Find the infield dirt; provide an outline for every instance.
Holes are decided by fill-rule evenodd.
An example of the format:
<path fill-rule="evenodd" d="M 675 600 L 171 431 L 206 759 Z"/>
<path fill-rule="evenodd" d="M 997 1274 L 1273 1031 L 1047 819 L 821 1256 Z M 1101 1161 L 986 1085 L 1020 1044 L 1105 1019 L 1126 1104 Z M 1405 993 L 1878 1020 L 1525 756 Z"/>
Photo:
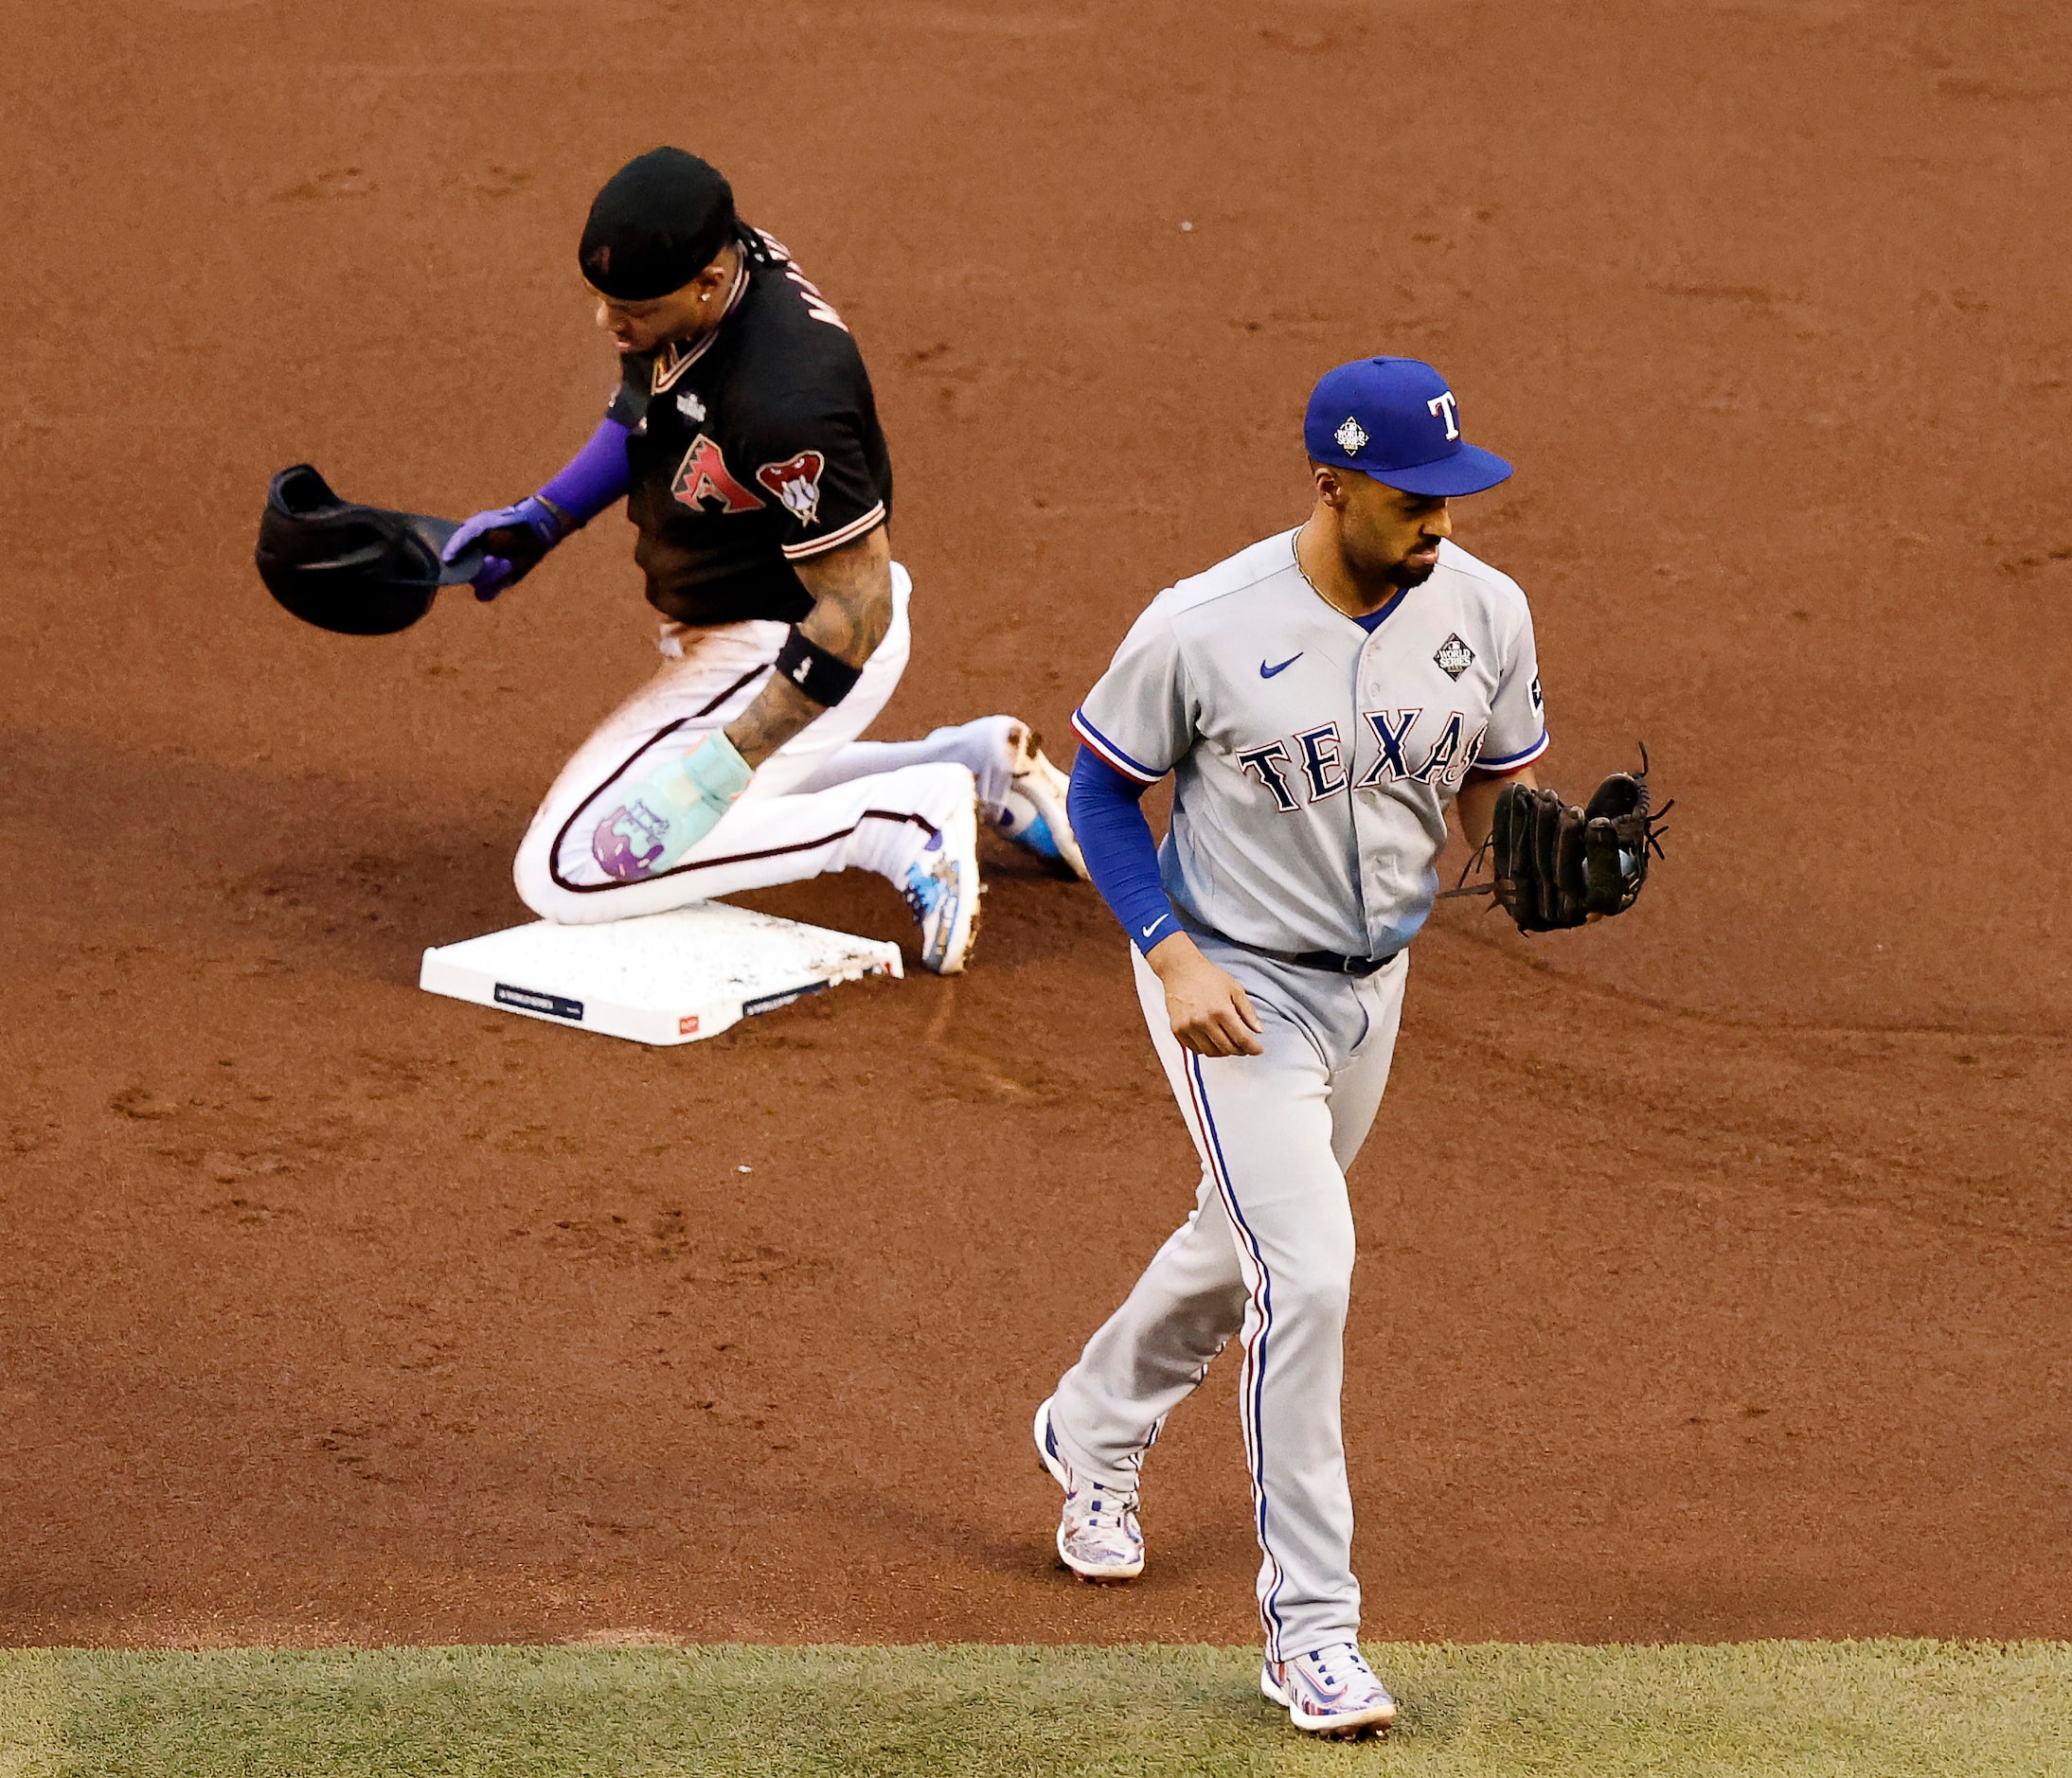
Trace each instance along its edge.
<path fill-rule="evenodd" d="M 2072 1634 L 2072 1298 L 2064 701 L 2072 554 L 2066 231 L 2072 14 L 2038 6 L 1787 0 L 1533 9 L 1487 3 L 1010 5 L 342 4 L 18 0 L 4 69 L 0 510 L 9 982 L 0 1184 L 0 1640 L 80 1643 L 722 1639 L 1247 1640 L 1255 1557 L 1226 1374 L 1177 1416 L 1148 1468 L 1146 1582 L 1096 1593 L 1057 1574 L 1028 1413 L 1190 1200 L 1193 1165 L 1136 1018 L 1121 939 L 1094 896 L 997 855 L 973 972 L 842 991 L 674 1053 L 591 1040 L 418 994 L 419 951 L 519 919 L 508 857 L 555 766 L 652 658 L 623 523 L 603 520 L 493 608 L 452 598 L 404 636 L 359 643 L 303 630 L 266 601 L 248 559 L 267 475 L 308 457 L 349 496 L 457 515 L 532 489 L 592 427 L 613 373 L 579 293 L 572 243 L 596 184 L 661 139 L 709 154 L 851 321 L 873 372 L 899 471 L 896 544 L 917 581 L 915 660 L 882 733 L 1010 708 L 1053 735 L 1152 593 L 1300 514 L 1300 402 L 1322 367 L 1367 350 L 1432 358 L 1516 479 L 1458 509 L 1459 538 L 1533 595 L 1560 785 L 1574 791 L 1649 744 L 1675 813 L 1670 862 L 1630 918 L 1527 943 L 1456 902 L 1419 944 L 1395 1081 L 1353 1186 L 1362 1236 L 1346 1402 L 1370 1634 L 1384 1639 Z M 755 898 L 771 910 L 904 939 L 905 916 L 882 883 L 850 877 Z"/>

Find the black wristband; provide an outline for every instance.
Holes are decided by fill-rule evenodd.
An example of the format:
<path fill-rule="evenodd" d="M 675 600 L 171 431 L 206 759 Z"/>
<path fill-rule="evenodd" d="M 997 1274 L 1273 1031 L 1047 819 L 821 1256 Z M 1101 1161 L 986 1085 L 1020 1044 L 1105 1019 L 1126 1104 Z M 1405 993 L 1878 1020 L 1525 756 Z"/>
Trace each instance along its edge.
<path fill-rule="evenodd" d="M 838 704 L 852 690 L 863 670 L 845 662 L 804 636 L 800 630 L 794 626 L 776 658 L 775 672 L 788 681 L 809 700 L 827 708 Z"/>
<path fill-rule="evenodd" d="M 545 512 L 556 527 L 556 534 L 550 546 L 556 545 L 581 526 L 569 512 L 549 499 L 543 493 L 536 493 L 533 498 Z"/>

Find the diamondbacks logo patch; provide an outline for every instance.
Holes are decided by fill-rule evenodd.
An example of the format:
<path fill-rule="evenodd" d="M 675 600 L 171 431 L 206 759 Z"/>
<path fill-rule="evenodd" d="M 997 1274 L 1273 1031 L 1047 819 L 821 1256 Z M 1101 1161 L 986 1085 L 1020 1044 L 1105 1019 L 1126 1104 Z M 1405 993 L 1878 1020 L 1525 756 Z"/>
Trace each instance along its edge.
<path fill-rule="evenodd" d="M 1451 633 L 1437 650 L 1433 658 L 1436 664 L 1452 679 L 1456 681 L 1474 662 L 1475 657 L 1472 649 L 1456 633 Z"/>
<path fill-rule="evenodd" d="M 731 475 L 720 446 L 702 431 L 693 440 L 682 461 L 670 489 L 675 500 L 697 510 L 706 501 L 718 501 L 723 513 L 737 514 L 761 508 L 766 504 Z"/>
<path fill-rule="evenodd" d="M 804 526 L 815 522 L 820 495 L 819 483 L 826 464 L 822 453 L 807 450 L 787 460 L 763 465 L 756 471 L 756 479 Z"/>

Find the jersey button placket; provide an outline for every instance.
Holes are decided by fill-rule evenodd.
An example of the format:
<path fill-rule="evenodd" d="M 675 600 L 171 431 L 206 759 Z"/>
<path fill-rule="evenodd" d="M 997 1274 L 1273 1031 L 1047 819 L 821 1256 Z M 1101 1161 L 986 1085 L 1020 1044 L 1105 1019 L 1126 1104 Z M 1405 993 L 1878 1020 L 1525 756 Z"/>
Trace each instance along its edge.
<path fill-rule="evenodd" d="M 1375 804 L 1381 791 L 1378 786 L 1365 791 L 1354 789 L 1350 795 L 1357 857 L 1356 880 L 1361 898 L 1357 916 L 1360 929 L 1367 937 L 1367 951 L 1372 953 L 1373 926 L 1368 910 L 1384 901 L 1383 890 L 1377 876 L 1381 850 Z M 1356 676 L 1358 690 L 1350 729 L 1356 737 L 1354 784 L 1374 764 L 1375 742 L 1363 712 L 1377 707 L 1383 694 L 1381 671 L 1377 662 L 1382 631 L 1368 632 L 1363 643 Z"/>

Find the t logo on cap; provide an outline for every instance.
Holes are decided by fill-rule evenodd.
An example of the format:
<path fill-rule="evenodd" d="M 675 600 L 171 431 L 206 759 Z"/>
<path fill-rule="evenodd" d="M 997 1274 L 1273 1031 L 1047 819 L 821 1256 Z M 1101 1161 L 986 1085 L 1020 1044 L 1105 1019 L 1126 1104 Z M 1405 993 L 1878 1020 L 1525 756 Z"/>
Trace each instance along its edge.
<path fill-rule="evenodd" d="M 1434 366 L 1412 358 L 1369 358 L 1340 365 L 1320 378 L 1310 399 L 1304 423 L 1305 449 L 1313 462 L 1356 470 L 1402 491 L 1427 497 L 1452 497 L 1482 491 L 1506 480 L 1512 471 L 1506 461 L 1462 440 L 1456 397 Z"/>

